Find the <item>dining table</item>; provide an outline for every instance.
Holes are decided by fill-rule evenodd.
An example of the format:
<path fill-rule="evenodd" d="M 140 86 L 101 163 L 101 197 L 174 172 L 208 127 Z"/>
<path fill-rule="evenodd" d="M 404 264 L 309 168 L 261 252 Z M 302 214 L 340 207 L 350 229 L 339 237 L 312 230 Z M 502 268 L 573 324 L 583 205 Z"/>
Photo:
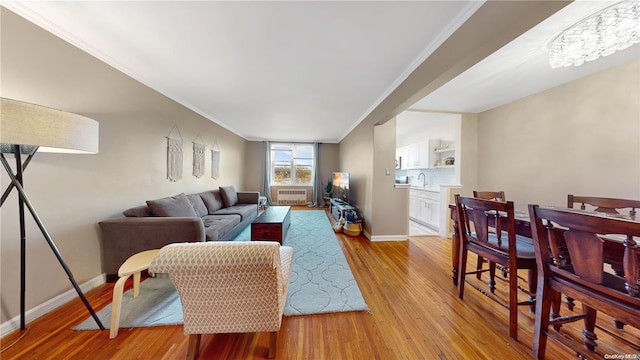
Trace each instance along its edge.
<path fill-rule="evenodd" d="M 640 244 L 640 239 L 635 238 L 630 240 L 623 235 L 611 234 L 603 236 L 612 241 L 603 241 L 604 249 L 604 261 L 611 266 L 612 269 L 617 275 L 624 276 L 625 256 L 630 256 L 634 250 L 640 262 L 640 250 L 637 249 Z M 460 244 L 460 237 L 458 231 L 458 211 L 455 203 L 449 205 L 450 215 L 452 222 L 452 274 L 453 284 L 457 286 L 458 277 Z M 515 210 L 514 214 L 516 234 L 533 239 L 530 218 L 528 211 Z M 597 212 L 590 210 L 584 210 L 558 206 L 540 206 L 545 207 L 574 212 L 586 213 L 598 216 L 620 218 L 635 222 L 640 223 L 640 217 L 623 214 L 613 214 Z M 559 228 L 555 228 L 559 230 L 557 235 L 562 236 L 562 230 Z M 638 283 L 638 276 L 636 276 L 634 283 Z"/>

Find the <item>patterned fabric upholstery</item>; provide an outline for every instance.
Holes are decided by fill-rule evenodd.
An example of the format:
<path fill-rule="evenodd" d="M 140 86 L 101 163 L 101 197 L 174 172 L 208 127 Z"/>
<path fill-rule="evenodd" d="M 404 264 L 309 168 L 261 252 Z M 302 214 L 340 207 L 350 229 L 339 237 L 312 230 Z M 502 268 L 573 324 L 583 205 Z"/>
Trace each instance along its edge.
<path fill-rule="evenodd" d="M 177 243 L 165 246 L 159 252 L 149 267 L 151 273 L 168 273 L 175 285 L 182 302 L 185 334 L 268 332 L 278 331 L 280 327 L 290 278 L 293 255 L 293 248 L 285 246 L 281 246 L 276 242 L 229 242 Z"/>

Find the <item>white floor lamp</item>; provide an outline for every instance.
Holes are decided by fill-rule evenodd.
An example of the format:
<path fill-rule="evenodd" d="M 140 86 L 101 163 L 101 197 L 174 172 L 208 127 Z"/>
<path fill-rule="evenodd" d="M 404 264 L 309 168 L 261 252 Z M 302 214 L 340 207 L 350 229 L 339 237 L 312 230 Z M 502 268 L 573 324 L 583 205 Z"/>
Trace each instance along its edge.
<path fill-rule="evenodd" d="M 23 173 L 36 151 L 66 153 L 98 153 L 98 136 L 99 126 L 96 121 L 82 116 L 41 106 L 4 98 L 0 98 L 1 102 L 0 135 L 0 160 L 11 181 L 1 198 L 0 208 L 14 188 L 18 191 L 18 200 L 20 223 L 21 251 L 20 329 L 25 329 L 26 253 L 25 206 L 26 206 L 50 247 L 59 261 L 78 294 L 101 330 L 105 330 L 103 325 L 78 285 L 71 272 L 27 196 L 23 187 Z M 14 173 L 4 154 L 11 154 L 15 155 L 16 169 Z M 26 161 L 22 162 L 22 155 L 28 155 Z"/>

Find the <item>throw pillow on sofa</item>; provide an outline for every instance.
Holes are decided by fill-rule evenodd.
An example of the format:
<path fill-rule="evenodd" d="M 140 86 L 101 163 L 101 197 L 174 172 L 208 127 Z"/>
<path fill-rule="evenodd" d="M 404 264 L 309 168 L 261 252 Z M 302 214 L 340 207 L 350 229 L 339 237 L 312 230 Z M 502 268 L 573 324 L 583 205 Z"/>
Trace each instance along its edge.
<path fill-rule="evenodd" d="M 225 204 L 225 207 L 230 207 L 236 205 L 238 202 L 238 198 L 237 193 L 234 188 L 233 186 L 228 186 L 224 187 L 219 187 L 219 191 L 222 196 L 223 200 Z"/>
<path fill-rule="evenodd" d="M 207 191 L 200 193 L 201 198 L 203 201 L 207 209 L 209 214 L 213 214 L 224 206 L 224 201 L 219 191 Z"/>
<path fill-rule="evenodd" d="M 187 195 L 187 197 L 195 211 L 197 215 L 197 216 L 202 217 L 208 214 L 208 210 L 200 195 L 201 194 L 189 194 L 191 195 Z"/>
<path fill-rule="evenodd" d="M 193 207 L 185 194 L 182 193 L 175 196 L 146 201 L 146 202 L 154 216 L 165 217 L 198 217 Z"/>

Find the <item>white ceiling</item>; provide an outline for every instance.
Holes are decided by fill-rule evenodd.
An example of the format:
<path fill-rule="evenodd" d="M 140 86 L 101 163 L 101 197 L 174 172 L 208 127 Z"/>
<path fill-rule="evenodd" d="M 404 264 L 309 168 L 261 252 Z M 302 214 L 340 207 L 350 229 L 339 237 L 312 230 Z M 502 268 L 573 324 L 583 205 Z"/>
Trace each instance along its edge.
<path fill-rule="evenodd" d="M 619 1 L 586 1 L 574 2 L 561 10 L 443 86 L 410 107 L 414 109 L 460 112 L 478 113 L 527 96 L 635 59 L 640 58 L 640 44 L 577 67 L 569 67 L 552 69 L 549 64 L 547 46 L 551 40 L 570 25 Z"/>
<path fill-rule="evenodd" d="M 106 1 L 40 2 L 3 1 L 4 6 L 143 83 L 248 140 L 282 140 L 338 142 L 362 120 L 483 3 L 479 1 L 418 1 L 398 2 L 366 1 L 344 2 L 340 1 L 228 2 L 213 1 L 181 2 Z M 579 1 L 569 5 L 513 42 L 412 106 L 418 109 L 458 112 L 479 112 L 586 75 L 640 56 L 640 45 L 622 52 L 580 67 L 551 70 L 547 62 L 544 44 L 569 24 L 610 4 L 604 1 Z"/>

